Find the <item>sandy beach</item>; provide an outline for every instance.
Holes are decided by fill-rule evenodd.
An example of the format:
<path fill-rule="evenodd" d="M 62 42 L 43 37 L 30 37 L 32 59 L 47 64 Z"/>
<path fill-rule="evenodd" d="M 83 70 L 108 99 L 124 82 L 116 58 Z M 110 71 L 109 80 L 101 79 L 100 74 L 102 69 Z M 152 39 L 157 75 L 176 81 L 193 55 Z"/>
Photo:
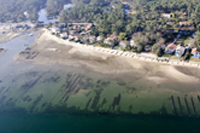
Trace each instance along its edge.
<path fill-rule="evenodd" d="M 44 29 L 40 31 L 40 35 L 32 46 L 19 54 L 19 55 L 15 56 L 15 61 L 20 62 L 25 61 L 29 61 L 38 64 L 58 64 L 72 66 L 80 68 L 84 68 L 88 70 L 106 74 L 128 74 L 126 75 L 135 74 L 140 75 L 147 78 L 148 80 L 161 83 L 160 82 L 172 80 L 183 82 L 190 82 L 194 83 L 199 81 L 199 74 L 195 73 L 200 69 L 189 66 L 176 65 L 156 62 L 150 62 L 145 60 L 141 61 L 134 58 L 129 58 L 121 56 L 110 54 L 112 53 L 100 52 L 93 49 L 95 48 L 87 48 L 89 47 L 79 45 L 69 41 L 60 39 L 55 36 L 51 35 L 49 31 Z"/>

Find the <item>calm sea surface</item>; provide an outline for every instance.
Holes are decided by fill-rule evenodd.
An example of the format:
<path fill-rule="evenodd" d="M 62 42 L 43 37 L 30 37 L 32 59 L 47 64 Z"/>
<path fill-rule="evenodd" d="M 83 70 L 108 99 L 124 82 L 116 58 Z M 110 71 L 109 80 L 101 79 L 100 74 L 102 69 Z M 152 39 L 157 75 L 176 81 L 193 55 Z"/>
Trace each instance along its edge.
<path fill-rule="evenodd" d="M 156 84 L 145 80 L 138 76 L 134 76 L 130 79 L 119 78 L 114 75 L 106 75 L 95 73 L 86 69 L 73 68 L 68 66 L 56 65 L 35 65 L 29 62 L 17 63 L 13 61 L 13 57 L 32 44 L 37 36 L 36 32 L 32 38 L 27 35 L 23 35 L 12 40 L 0 46 L 8 50 L 6 54 L 0 58 L 0 129 L 0 133 L 52 133 L 59 132 L 77 133 L 79 132 L 84 133 L 93 132 L 97 133 L 131 132 L 150 132 L 154 133 L 158 132 L 162 133 L 175 132 L 180 133 L 197 132 L 200 128 L 200 121 L 199 117 L 200 105 L 198 97 L 199 93 L 199 84 L 194 85 L 171 83 Z"/>

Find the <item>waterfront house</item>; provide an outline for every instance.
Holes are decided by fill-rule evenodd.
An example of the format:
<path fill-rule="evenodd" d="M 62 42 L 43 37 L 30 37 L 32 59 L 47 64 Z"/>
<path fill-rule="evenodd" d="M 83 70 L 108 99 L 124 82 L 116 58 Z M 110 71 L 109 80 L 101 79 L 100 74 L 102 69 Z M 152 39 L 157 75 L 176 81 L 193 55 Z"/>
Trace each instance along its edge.
<path fill-rule="evenodd" d="M 69 40 L 71 40 L 75 39 L 76 34 L 75 36 L 75 34 L 70 34 L 69 36 Z"/>
<path fill-rule="evenodd" d="M 98 36 L 96 40 L 98 41 L 96 42 L 100 42 L 104 39 L 103 38 L 102 36 Z"/>
<path fill-rule="evenodd" d="M 106 44 L 113 46 L 116 41 L 114 38 L 110 38 L 110 37 L 104 40 L 105 45 Z"/>
<path fill-rule="evenodd" d="M 82 36 L 80 34 L 76 34 L 74 37 L 75 42 L 76 41 L 79 41 Z"/>
<path fill-rule="evenodd" d="M 61 31 L 60 27 L 57 25 L 53 25 L 51 29 L 51 30 L 53 33 L 57 33 Z"/>
<path fill-rule="evenodd" d="M 167 18 L 171 18 L 171 14 L 168 13 L 164 13 L 163 12 L 162 17 Z"/>
<path fill-rule="evenodd" d="M 176 48 L 175 56 L 179 57 L 183 57 L 181 56 L 183 55 L 185 51 L 185 47 L 184 47 L 179 44 Z"/>
<path fill-rule="evenodd" d="M 125 48 L 128 44 L 129 46 L 129 42 L 127 41 L 121 41 L 123 40 L 119 41 L 119 45 L 121 48 Z"/>
<path fill-rule="evenodd" d="M 96 37 L 94 35 L 90 35 L 92 36 L 89 36 L 89 39 L 90 43 L 95 43 Z"/>
<path fill-rule="evenodd" d="M 83 43 L 87 43 L 89 41 L 89 37 L 88 36 L 84 36 L 81 40 Z"/>
<path fill-rule="evenodd" d="M 193 48 L 191 53 L 192 55 L 192 57 L 199 58 L 200 56 L 200 49 L 197 48 Z"/>
<path fill-rule="evenodd" d="M 130 41 L 130 46 L 134 48 L 138 47 L 137 46 L 134 40 L 132 38 Z"/>
<path fill-rule="evenodd" d="M 60 36 L 62 38 L 66 39 L 68 35 L 67 32 L 63 32 L 65 33 L 61 33 Z"/>
<path fill-rule="evenodd" d="M 182 26 L 190 26 L 191 24 L 191 23 L 187 21 L 186 21 L 179 22 L 179 25 Z"/>
<path fill-rule="evenodd" d="M 165 53 L 169 54 L 173 53 L 176 49 L 176 45 L 173 43 L 169 44 L 165 49 Z"/>

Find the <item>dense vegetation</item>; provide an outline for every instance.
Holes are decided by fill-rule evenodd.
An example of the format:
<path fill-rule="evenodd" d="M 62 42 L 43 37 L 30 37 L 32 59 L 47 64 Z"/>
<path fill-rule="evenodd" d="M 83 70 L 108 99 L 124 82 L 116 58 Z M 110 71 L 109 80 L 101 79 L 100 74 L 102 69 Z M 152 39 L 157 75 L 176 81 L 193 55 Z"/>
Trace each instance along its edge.
<path fill-rule="evenodd" d="M 46 11 L 47 9 L 48 16 L 54 16 L 59 14 L 62 9 L 63 11 L 63 8 L 66 3 L 70 3 L 72 1 L 68 0 L 47 0 L 46 7 Z"/>
<path fill-rule="evenodd" d="M 120 0 L 54 0 L 21 0 L 13 1 L 15 0 L 10 0 L 9 3 L 4 1 L 5 0 L 0 0 L 0 21 L 5 22 L 9 20 L 15 22 L 26 19 L 26 17 L 23 13 L 26 11 L 28 13 L 31 20 L 37 20 L 37 13 L 40 9 L 42 7 L 46 6 L 47 11 L 49 16 L 61 14 L 59 18 L 61 22 L 94 22 L 96 26 L 93 34 L 100 35 L 105 37 L 108 35 L 114 34 L 119 35 L 120 39 L 124 40 L 128 40 L 134 38 L 138 46 L 138 52 L 144 49 L 148 45 L 153 46 L 153 51 L 158 54 L 160 51 L 161 44 L 171 42 L 175 38 L 177 34 L 172 32 L 189 31 L 193 32 L 200 29 L 200 5 L 199 0 L 190 0 L 192 1 L 184 0 Z M 179 24 L 180 21 L 189 21 L 192 25 L 188 27 L 180 27 Z M 71 2 L 76 6 L 62 11 L 64 4 Z M 125 13 L 124 9 L 128 4 L 130 7 L 130 13 Z M 171 18 L 162 17 L 162 13 L 167 13 L 171 14 Z M 199 45 L 198 41 L 196 40 L 195 44 Z M 174 23 L 169 26 L 168 22 Z"/>
<path fill-rule="evenodd" d="M 0 22 L 8 22 L 6 21 L 18 22 L 27 18 L 26 17 L 24 14 L 25 10 L 29 15 L 27 16 L 31 19 L 29 20 L 37 20 L 37 13 L 40 8 L 40 6 L 45 5 L 46 1 L 47 0 L 11 0 L 7 1 L 3 0 L 0 0 Z"/>
<path fill-rule="evenodd" d="M 96 25 L 96 29 L 94 32 L 95 35 L 100 35 L 105 36 L 113 34 L 122 35 L 125 37 L 121 40 L 125 40 L 133 38 L 135 39 L 138 46 L 138 52 L 145 48 L 146 45 L 152 45 L 154 53 L 160 54 L 161 50 L 161 44 L 173 41 L 177 34 L 174 34 L 173 31 L 177 31 L 177 32 L 181 30 L 194 32 L 196 29 L 200 29 L 199 22 L 200 24 L 200 7 L 199 0 L 194 0 L 190 1 L 186 0 L 133 0 L 111 0 L 113 1 L 102 0 L 99 3 L 99 0 L 82 0 L 83 4 L 77 5 L 73 8 L 62 11 L 60 19 L 61 22 L 94 22 Z M 179 24 L 180 21 L 189 21 L 192 25 L 188 27 L 180 27 Z M 130 13 L 127 14 L 124 12 L 125 4 L 128 4 L 131 8 Z M 171 18 L 166 18 L 162 17 L 162 13 L 167 13 L 171 14 Z M 173 22 L 173 25 L 168 25 L 167 22 Z"/>
<path fill-rule="evenodd" d="M 46 6 L 47 11 L 49 16 L 51 16 L 58 15 L 59 13 L 63 8 L 64 4 L 68 3 L 71 1 L 69 0 L 11 0 L 7 1 L 3 0 L 0 0 L 0 22 L 9 22 L 7 21 L 15 22 L 19 22 L 27 19 L 28 17 L 31 21 L 35 22 L 37 20 L 38 16 L 38 11 Z M 23 13 L 26 12 L 29 14 L 27 16 Z"/>

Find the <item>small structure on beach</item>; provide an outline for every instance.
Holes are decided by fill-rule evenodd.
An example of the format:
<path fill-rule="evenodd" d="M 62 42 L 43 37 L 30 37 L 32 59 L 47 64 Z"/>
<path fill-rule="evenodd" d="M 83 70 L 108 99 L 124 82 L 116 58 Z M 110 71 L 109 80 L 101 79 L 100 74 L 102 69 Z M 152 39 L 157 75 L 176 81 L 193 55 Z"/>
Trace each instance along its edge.
<path fill-rule="evenodd" d="M 191 53 L 192 55 L 192 57 L 199 58 L 200 56 L 200 49 L 197 48 L 193 48 Z"/>
<path fill-rule="evenodd" d="M 60 27 L 57 25 L 53 25 L 55 26 L 52 26 L 51 30 L 53 33 L 57 33 L 61 31 Z"/>
<path fill-rule="evenodd" d="M 176 49 L 176 45 L 173 43 L 169 44 L 165 49 L 165 53 L 169 54 L 173 53 Z"/>
<path fill-rule="evenodd" d="M 181 44 L 179 44 L 176 48 L 175 56 L 179 57 L 183 57 L 181 56 L 183 55 L 185 51 L 185 47 L 181 46 Z"/>
<path fill-rule="evenodd" d="M 71 34 L 73 35 L 69 35 L 69 40 L 79 41 L 79 40 L 81 37 L 81 35 L 79 34 Z"/>

